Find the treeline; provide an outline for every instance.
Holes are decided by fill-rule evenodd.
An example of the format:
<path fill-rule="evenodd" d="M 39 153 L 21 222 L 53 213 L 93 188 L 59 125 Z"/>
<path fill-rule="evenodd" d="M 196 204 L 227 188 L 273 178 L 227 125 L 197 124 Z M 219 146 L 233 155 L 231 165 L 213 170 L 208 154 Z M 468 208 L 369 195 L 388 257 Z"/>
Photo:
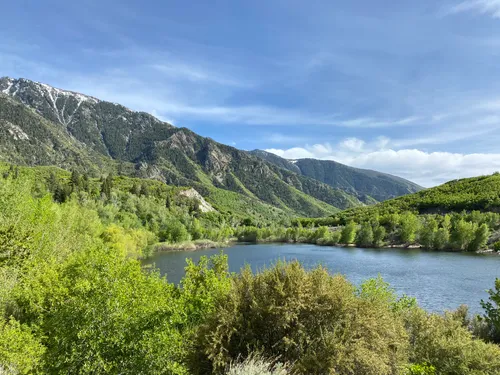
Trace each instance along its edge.
<path fill-rule="evenodd" d="M 417 245 L 426 249 L 464 251 L 477 251 L 486 247 L 491 233 L 500 227 L 500 215 L 496 213 L 482 213 L 477 210 L 470 213 L 458 213 L 443 215 L 424 215 L 418 216 L 410 212 L 374 217 L 370 220 L 359 223 L 351 221 L 345 225 L 325 226 L 314 227 L 318 221 L 313 219 L 301 219 L 294 222 L 295 226 L 289 228 L 277 227 L 242 227 L 237 229 L 236 234 L 240 241 L 256 242 L 261 241 L 279 242 L 310 243 L 321 245 L 349 245 L 354 244 L 359 247 L 379 247 L 400 245 L 404 246 Z M 500 250 L 500 242 L 490 244 L 496 250 Z M 320 224 L 326 224 L 323 220 Z"/>

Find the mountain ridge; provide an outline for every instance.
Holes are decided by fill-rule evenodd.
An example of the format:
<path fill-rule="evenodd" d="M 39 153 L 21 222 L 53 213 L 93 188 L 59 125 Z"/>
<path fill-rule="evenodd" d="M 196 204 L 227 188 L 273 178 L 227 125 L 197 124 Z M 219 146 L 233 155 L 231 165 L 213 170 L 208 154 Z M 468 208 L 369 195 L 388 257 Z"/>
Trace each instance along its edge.
<path fill-rule="evenodd" d="M 84 162 L 98 159 L 107 160 L 113 165 L 122 164 L 128 174 L 157 178 L 174 185 L 194 186 L 203 194 L 209 194 L 212 187 L 224 189 L 255 198 L 279 208 L 302 215 L 319 216 L 332 213 L 340 209 L 358 206 L 362 204 L 356 197 L 315 180 L 278 167 L 245 152 L 200 136 L 188 129 L 175 127 L 146 113 L 133 111 L 121 105 L 104 101 L 78 93 L 54 88 L 48 85 L 24 79 L 1 78 L 0 91 L 16 102 L 3 99 L 0 111 L 0 119 L 9 118 L 9 123 L 34 134 L 34 129 L 51 127 L 57 130 L 59 136 L 68 145 L 82 153 L 81 168 L 85 167 Z M 36 154 L 30 159 L 23 158 L 19 150 L 33 143 L 34 139 L 14 139 L 9 130 L 4 130 L 10 135 L 2 141 L 3 159 L 8 162 L 10 151 L 27 165 L 37 165 L 36 159 L 45 155 Z M 21 103 L 32 111 L 29 122 L 18 121 L 21 112 L 25 117 L 28 113 L 14 103 Z M 54 162 L 58 165 L 78 163 L 74 161 L 60 160 L 61 158 L 42 160 L 46 165 Z M 49 148 L 54 142 L 47 142 Z M 31 145 L 32 152 L 37 148 Z M 57 150 L 50 151 L 57 154 Z"/>
<path fill-rule="evenodd" d="M 250 153 L 276 165 L 294 172 L 298 174 L 312 178 L 334 187 L 355 195 L 363 202 L 369 204 L 378 202 L 404 195 L 414 193 L 423 190 L 424 188 L 410 181 L 397 176 L 368 169 L 355 168 L 332 160 L 322 160 L 309 158 L 305 158 L 290 160 L 263 150 L 252 150 Z"/>

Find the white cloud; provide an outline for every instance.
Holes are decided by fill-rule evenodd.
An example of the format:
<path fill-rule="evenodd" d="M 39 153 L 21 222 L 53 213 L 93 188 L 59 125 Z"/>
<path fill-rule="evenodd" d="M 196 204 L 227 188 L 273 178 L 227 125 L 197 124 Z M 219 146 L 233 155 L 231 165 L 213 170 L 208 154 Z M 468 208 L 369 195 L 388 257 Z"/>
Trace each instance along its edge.
<path fill-rule="evenodd" d="M 344 149 L 348 151 L 350 151 L 358 153 L 363 151 L 365 145 L 364 141 L 357 138 L 347 138 L 340 143 L 340 146 Z"/>
<path fill-rule="evenodd" d="M 309 151 L 304 148 L 296 147 L 295 148 L 291 148 L 286 150 L 278 149 L 266 149 L 265 151 L 276 154 L 277 155 L 287 159 L 296 159 L 309 158 L 313 158 L 317 157 L 316 155 Z"/>
<path fill-rule="evenodd" d="M 288 159 L 313 158 L 337 161 L 355 167 L 371 169 L 403 177 L 427 187 L 434 186 L 453 179 L 493 173 L 500 170 L 500 154 L 494 153 L 476 153 L 470 154 L 443 152 L 427 152 L 417 149 L 398 149 L 384 148 L 390 143 L 385 138 L 381 145 L 380 138 L 370 144 L 357 139 L 350 138 L 340 142 L 338 147 L 333 147 L 329 144 L 318 144 L 310 146 L 298 147 L 287 149 L 270 149 L 266 150 Z"/>
<path fill-rule="evenodd" d="M 500 18 L 500 0 L 468 0 L 460 3 L 450 8 L 449 13 L 453 14 L 455 13 L 470 12 L 474 12 L 482 14 L 486 14 L 491 16 L 495 18 Z"/>

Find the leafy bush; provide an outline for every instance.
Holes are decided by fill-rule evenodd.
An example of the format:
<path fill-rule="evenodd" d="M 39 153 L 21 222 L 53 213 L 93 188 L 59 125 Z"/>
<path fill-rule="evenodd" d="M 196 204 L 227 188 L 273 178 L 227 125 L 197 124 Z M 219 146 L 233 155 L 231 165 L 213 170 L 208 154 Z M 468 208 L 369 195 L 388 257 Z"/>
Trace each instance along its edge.
<path fill-rule="evenodd" d="M 9 322 L 0 321 L 0 374 L 28 374 L 33 373 L 40 363 L 45 349 L 27 326 L 21 324 L 12 318 Z"/>
<path fill-rule="evenodd" d="M 495 289 L 490 289 L 488 292 L 490 296 L 488 301 L 481 301 L 481 305 L 485 311 L 484 320 L 487 325 L 487 336 L 492 342 L 500 343 L 500 279 L 496 279 L 495 284 Z"/>
<path fill-rule="evenodd" d="M 415 365 L 409 365 L 404 374 L 405 375 L 434 375 L 436 374 L 436 370 L 434 366 L 427 364 L 413 364 Z"/>
<path fill-rule="evenodd" d="M 456 315 L 448 313 L 443 316 L 435 314 L 429 314 L 419 308 L 409 310 L 404 316 L 405 325 L 408 332 L 410 345 L 409 358 L 411 363 L 426 363 L 435 367 L 437 374 L 477 374 L 492 375 L 500 373 L 500 349 L 497 345 L 488 344 L 480 340 L 474 339 L 472 334 L 463 324 L 462 319 L 457 319 Z"/>
<path fill-rule="evenodd" d="M 305 374 L 337 373 L 342 374 L 393 374 L 400 364 L 405 363 L 406 345 L 406 334 L 401 323 L 395 318 L 395 314 L 386 302 L 376 298 L 357 297 L 353 286 L 341 276 L 332 276 L 322 267 L 307 273 L 298 262 L 288 263 L 278 263 L 275 267 L 255 275 L 247 268 L 234 278 L 231 290 L 227 296 L 217 302 L 214 314 L 199 332 L 199 357 L 194 361 L 197 373 L 206 372 L 212 368 L 216 373 L 241 356 L 245 357 L 256 351 L 292 364 L 293 370 Z"/>

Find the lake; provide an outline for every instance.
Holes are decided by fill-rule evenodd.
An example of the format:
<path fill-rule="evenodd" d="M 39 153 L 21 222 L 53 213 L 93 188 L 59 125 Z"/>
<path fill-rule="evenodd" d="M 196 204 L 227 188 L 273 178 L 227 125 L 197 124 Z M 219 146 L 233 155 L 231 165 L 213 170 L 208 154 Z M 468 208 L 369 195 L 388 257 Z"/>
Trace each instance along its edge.
<path fill-rule="evenodd" d="M 375 277 L 379 274 L 400 294 L 406 294 L 417 298 L 419 305 L 430 311 L 440 312 L 446 309 L 453 309 L 462 304 L 468 304 L 472 312 L 481 313 L 480 300 L 489 298 L 486 290 L 493 287 L 495 278 L 500 278 L 500 255 L 482 255 L 461 253 L 427 252 L 419 250 L 391 249 L 366 249 L 335 247 L 323 247 L 305 244 L 265 244 L 249 245 L 239 244 L 222 250 L 228 256 L 230 271 L 239 271 L 245 264 L 249 264 L 254 271 L 270 266 L 279 259 L 300 261 L 307 269 L 322 263 L 331 273 L 339 273 L 345 275 L 351 282 L 358 284 L 369 278 Z M 178 283 L 183 276 L 186 257 L 198 261 L 201 256 L 218 254 L 221 250 L 216 249 L 157 253 L 143 263 L 149 265 L 154 264 L 171 282 Z"/>

